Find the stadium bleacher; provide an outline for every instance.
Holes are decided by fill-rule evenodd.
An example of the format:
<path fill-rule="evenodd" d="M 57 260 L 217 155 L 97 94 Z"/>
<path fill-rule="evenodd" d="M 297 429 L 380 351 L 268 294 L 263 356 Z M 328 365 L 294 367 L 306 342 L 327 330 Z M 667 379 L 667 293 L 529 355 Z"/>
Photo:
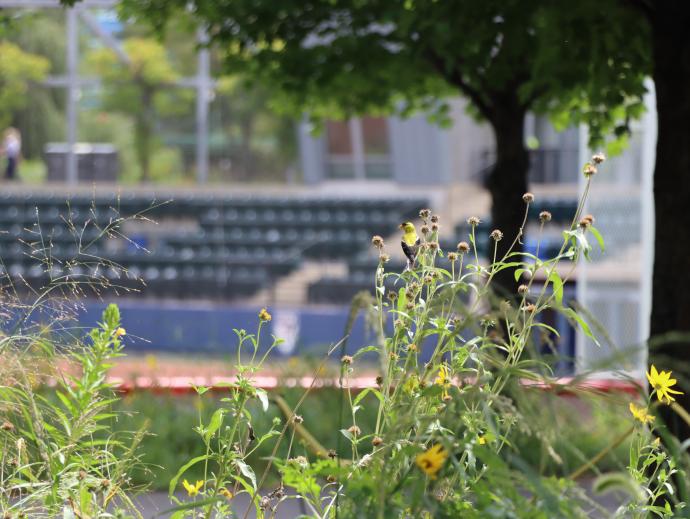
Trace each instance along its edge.
<path fill-rule="evenodd" d="M 348 272 L 346 277 L 325 276 L 309 285 L 308 290 L 308 299 L 310 303 L 329 304 L 348 304 L 354 295 L 361 291 L 368 291 L 374 294 L 374 274 L 378 261 L 375 257 L 366 255 L 352 258 L 348 263 Z M 537 200 L 529 207 L 528 222 L 536 222 L 540 213 L 545 210 L 551 212 L 552 219 L 545 233 L 539 239 L 539 255 L 541 259 L 551 258 L 557 255 L 562 245 L 561 229 L 570 223 L 577 209 L 577 200 L 570 198 L 551 197 Z M 487 258 L 492 246 L 490 236 L 492 229 L 491 223 L 488 218 L 483 218 L 475 230 L 475 236 L 477 251 L 480 257 Z M 441 239 L 440 246 L 443 251 L 455 251 L 459 241 L 470 241 L 471 227 L 465 220 L 455 224 L 453 238 Z M 537 253 L 537 237 L 531 234 L 529 227 L 523 240 L 525 251 L 533 254 Z M 385 268 L 389 272 L 403 272 L 404 264 L 388 263 Z M 393 279 L 386 281 L 389 289 L 393 284 Z"/>
<path fill-rule="evenodd" d="M 48 192 L 0 193 L 0 271 L 15 280 L 24 279 L 32 287 L 44 286 L 49 280 L 65 276 L 75 279 L 88 274 L 100 276 L 115 285 L 139 290 L 130 294 L 158 298 L 233 300 L 270 286 L 279 278 L 298 268 L 304 258 L 353 258 L 368 247 L 372 234 L 390 234 L 401 221 L 414 217 L 426 200 L 393 198 L 387 199 L 288 197 L 242 197 L 187 194 L 167 202 L 168 198 L 139 192 L 108 196 L 80 194 L 67 197 Z M 105 232 L 108 226 L 132 215 L 141 216 L 126 220 L 128 238 Z M 151 220 L 167 224 L 159 229 L 147 224 Z"/>

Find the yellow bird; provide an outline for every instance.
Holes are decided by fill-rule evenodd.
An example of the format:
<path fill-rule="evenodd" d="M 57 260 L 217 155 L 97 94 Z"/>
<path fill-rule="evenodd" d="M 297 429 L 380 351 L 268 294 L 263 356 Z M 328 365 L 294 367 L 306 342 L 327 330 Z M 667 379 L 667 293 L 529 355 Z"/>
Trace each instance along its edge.
<path fill-rule="evenodd" d="M 403 232 L 401 243 L 402 249 L 407 259 L 407 269 L 413 269 L 415 265 L 415 261 L 419 250 L 419 246 L 421 242 L 417 234 L 414 224 L 408 221 L 409 222 L 403 222 L 399 227 Z"/>

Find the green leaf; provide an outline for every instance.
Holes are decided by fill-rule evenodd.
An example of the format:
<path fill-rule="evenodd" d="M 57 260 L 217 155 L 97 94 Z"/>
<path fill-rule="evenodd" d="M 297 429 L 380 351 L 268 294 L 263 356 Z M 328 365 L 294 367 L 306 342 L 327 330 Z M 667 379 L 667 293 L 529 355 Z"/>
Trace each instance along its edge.
<path fill-rule="evenodd" d="M 595 494 L 603 494 L 615 491 L 620 491 L 629 495 L 639 502 L 644 502 L 646 499 L 644 491 L 627 473 L 621 472 L 615 472 L 598 476 L 593 482 L 592 489 Z"/>
<path fill-rule="evenodd" d="M 235 463 L 243 475 L 251 480 L 254 491 L 256 491 L 257 487 L 256 478 L 255 474 L 252 468 L 247 464 L 243 461 L 238 459 L 239 460 L 235 460 Z"/>
<path fill-rule="evenodd" d="M 603 237 L 599 231 L 593 226 L 589 226 L 589 230 L 595 238 L 597 241 L 602 252 L 605 252 L 605 245 Z"/>
<path fill-rule="evenodd" d="M 220 408 L 213 413 L 211 418 L 207 427 L 204 432 L 204 439 L 207 444 L 215 433 L 220 427 L 222 425 L 223 419 L 224 409 Z"/>
<path fill-rule="evenodd" d="M 584 319 L 571 308 L 562 308 L 562 312 L 568 317 L 576 322 L 580 327 L 587 337 L 588 336 L 597 346 L 601 346 L 599 342 L 593 334 L 589 326 Z"/>
<path fill-rule="evenodd" d="M 259 399 L 262 405 L 264 411 L 265 413 L 268 409 L 269 403 L 267 394 L 266 390 L 260 388 L 256 388 L 255 390 L 257 398 Z"/>
<path fill-rule="evenodd" d="M 170 515 L 170 519 L 181 519 L 185 517 L 185 511 L 206 506 L 226 499 L 222 496 L 216 496 L 199 500 L 187 502 L 166 510 L 160 512 L 152 517 L 158 517 Z"/>
<path fill-rule="evenodd" d="M 553 288 L 553 292 L 555 299 L 559 305 L 562 305 L 563 297 L 563 282 L 559 274 L 558 274 L 554 268 L 549 275 L 548 279 L 552 284 Z"/>

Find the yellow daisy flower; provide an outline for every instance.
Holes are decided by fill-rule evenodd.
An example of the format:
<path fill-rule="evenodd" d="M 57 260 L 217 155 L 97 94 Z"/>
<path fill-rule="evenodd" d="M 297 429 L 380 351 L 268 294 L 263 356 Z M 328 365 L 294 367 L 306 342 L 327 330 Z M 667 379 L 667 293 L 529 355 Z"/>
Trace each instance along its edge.
<path fill-rule="evenodd" d="M 485 445 L 487 442 L 487 440 L 485 436 L 481 435 L 478 437 L 478 441 L 479 445 Z"/>
<path fill-rule="evenodd" d="M 669 404 L 676 399 L 670 395 L 672 394 L 684 394 L 681 392 L 669 388 L 677 383 L 676 379 L 671 378 L 671 372 L 662 371 L 658 372 L 655 366 L 652 365 L 649 372 L 645 374 L 650 384 L 656 393 L 657 397 L 660 402 L 666 399 L 666 403 Z"/>
<path fill-rule="evenodd" d="M 435 378 L 435 383 L 443 387 L 442 396 L 442 400 L 448 400 L 450 397 L 449 393 L 449 389 L 451 386 L 451 382 L 449 376 L 447 365 L 443 364 L 439 368 L 439 373 L 436 379 Z"/>
<path fill-rule="evenodd" d="M 260 321 L 264 322 L 268 322 L 272 320 L 272 316 L 271 315 L 267 310 L 266 308 L 262 308 L 258 314 Z"/>
<path fill-rule="evenodd" d="M 647 408 L 638 406 L 631 402 L 629 403 L 629 409 L 634 418 L 644 424 L 652 422 L 656 418 L 649 413 Z"/>
<path fill-rule="evenodd" d="M 443 466 L 448 456 L 448 453 L 441 444 L 436 444 L 424 452 L 416 455 L 416 465 L 431 479 L 436 479 L 436 475 Z"/>
<path fill-rule="evenodd" d="M 195 484 L 191 484 L 185 479 L 183 482 L 183 486 L 188 493 L 189 497 L 194 497 L 198 495 L 200 490 L 204 483 L 202 480 L 198 480 Z"/>

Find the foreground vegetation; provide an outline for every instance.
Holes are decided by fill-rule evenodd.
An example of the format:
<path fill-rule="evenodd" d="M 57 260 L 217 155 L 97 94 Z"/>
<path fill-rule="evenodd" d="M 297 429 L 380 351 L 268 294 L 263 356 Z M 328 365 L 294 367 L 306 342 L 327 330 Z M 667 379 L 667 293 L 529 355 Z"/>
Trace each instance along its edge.
<path fill-rule="evenodd" d="M 480 220 L 470 217 L 471 235 L 453 251 L 441 251 L 438 244 L 439 219 L 428 210 L 421 211 L 421 237 L 413 267 L 402 272 L 387 272 L 388 252 L 381 236 L 371 239 L 380 259 L 374 277 L 375 297 L 364 295 L 353 300 L 351 322 L 362 311 L 373 332 L 372 341 L 346 356 L 347 334 L 314 369 L 315 374 L 332 358 L 339 364 L 340 390 L 323 393 L 314 388 L 272 395 L 252 383 L 280 339 L 274 337 L 265 349 L 260 335 L 272 315 L 264 308 L 257 317 L 257 331 L 234 330 L 235 342 L 228 347 L 235 377 L 215 398 L 210 387 L 195 387 L 196 397 L 166 413 L 161 401 L 122 400 L 107 383 L 107 370 L 123 353 L 124 328 L 116 305 L 108 306 L 99 326 L 82 339 L 66 327 L 22 327 L 23 319 L 0 343 L 4 360 L 0 381 L 0 446 L 0 510 L 8 517 L 84 517 L 139 516 L 131 497 L 153 474 L 157 483 L 166 483 L 171 496 L 173 517 L 246 517 L 250 510 L 233 510 L 236 495 L 246 493 L 257 517 L 274 517 L 283 501 L 299 498 L 312 517 L 587 517 L 600 508 L 577 482 L 586 474 L 601 474 L 594 482 L 595 490 L 619 489 L 628 496 L 614 515 L 621 517 L 676 517 L 686 509 L 685 450 L 654 415 L 661 405 L 672 409 L 684 420 L 690 416 L 673 401 L 678 392 L 670 372 L 649 367 L 650 396 L 605 395 L 580 389 L 575 382 L 570 390 L 587 398 L 569 403 L 542 389 L 554 381 L 543 347 L 558 341 L 558 332 L 538 318 L 547 309 L 562 313 L 595 342 L 587 322 L 563 301 L 563 287 L 578 261 L 588 258 L 593 241 L 604 247 L 591 215 L 581 215 L 587 188 L 557 257 L 544 261 L 529 253 L 508 251 L 499 257 L 498 242 L 507 239 L 499 229 L 493 230 L 494 258 L 488 266 L 477 257 L 475 229 Z M 45 305 L 45 293 L 29 307 L 19 299 L 7 311 L 44 312 L 57 324 L 65 307 Z M 359 369 L 372 370 L 364 359 L 375 356 L 376 385 L 357 392 L 349 384 Z M 515 272 L 516 294 L 494 292 L 491 281 L 504 270 Z M 55 368 L 64 356 L 80 368 L 73 376 Z M 589 185 L 603 157 L 597 155 L 584 171 Z M 523 230 L 534 195 L 526 192 Z M 546 211 L 539 216 L 542 225 L 551 218 Z M 69 280 L 57 281 L 56 287 L 71 287 Z M 396 289 L 384 288 L 392 277 Z"/>

